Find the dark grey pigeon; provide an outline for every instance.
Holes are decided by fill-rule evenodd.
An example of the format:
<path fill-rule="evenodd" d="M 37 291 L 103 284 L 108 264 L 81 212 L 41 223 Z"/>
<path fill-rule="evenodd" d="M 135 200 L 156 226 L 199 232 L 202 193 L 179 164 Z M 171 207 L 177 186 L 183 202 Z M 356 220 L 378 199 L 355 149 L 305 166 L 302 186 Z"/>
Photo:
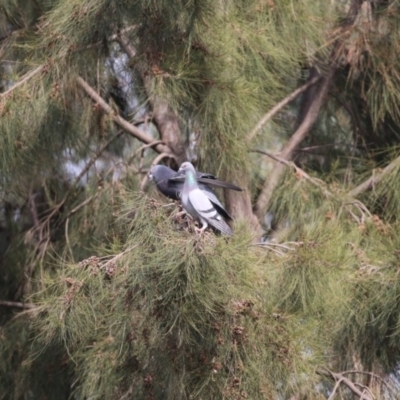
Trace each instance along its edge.
<path fill-rule="evenodd" d="M 185 180 L 181 196 L 182 205 L 186 212 L 195 218 L 199 219 L 203 227 L 198 230 L 202 232 L 210 225 L 222 233 L 231 236 L 233 235 L 233 231 L 218 212 L 216 208 L 204 191 L 199 188 L 195 170 L 192 164 L 188 162 L 184 162 L 180 167 L 179 172 L 185 172 Z"/>
<path fill-rule="evenodd" d="M 160 165 L 152 166 L 149 172 L 149 179 L 155 181 L 157 188 L 161 193 L 170 198 L 176 200 L 180 201 L 185 179 L 185 173 L 179 171 L 177 172 L 166 166 Z M 225 218 L 229 220 L 233 220 L 218 199 L 214 192 L 209 186 L 210 185 L 218 187 L 222 187 L 238 191 L 241 191 L 242 189 L 232 184 L 221 181 L 217 179 L 213 175 L 201 172 L 197 172 L 196 175 L 198 182 L 199 188 L 205 193 L 219 213 Z"/>

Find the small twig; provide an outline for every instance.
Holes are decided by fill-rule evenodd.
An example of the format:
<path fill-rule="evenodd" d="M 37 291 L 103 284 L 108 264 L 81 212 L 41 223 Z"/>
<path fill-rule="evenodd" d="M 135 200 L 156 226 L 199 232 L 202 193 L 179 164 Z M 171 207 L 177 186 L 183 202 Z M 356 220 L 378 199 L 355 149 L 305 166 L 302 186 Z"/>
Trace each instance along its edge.
<path fill-rule="evenodd" d="M 268 152 L 256 149 L 250 149 L 251 152 L 254 152 L 262 154 L 267 156 L 273 159 L 278 162 L 287 166 L 293 168 L 298 176 L 303 177 L 308 181 L 318 187 L 323 191 L 325 195 L 329 196 L 333 196 L 332 195 L 324 186 L 326 184 L 322 181 L 318 179 L 313 178 L 307 174 L 304 170 L 299 167 L 293 162 Z"/>
<path fill-rule="evenodd" d="M 31 303 L 24 303 L 20 302 L 8 301 L 0 300 L 0 306 L 2 306 L 14 308 L 29 309 L 33 309 L 37 307 L 35 304 Z"/>
<path fill-rule="evenodd" d="M 29 208 L 31 213 L 33 224 L 33 228 L 32 232 L 33 236 L 32 238 L 34 238 L 35 234 L 35 232 L 39 234 L 39 239 L 38 237 L 39 244 L 42 240 L 42 233 L 40 229 L 40 224 L 38 215 L 36 202 L 35 199 L 37 195 L 37 193 L 33 193 L 35 194 L 29 195 Z"/>
<path fill-rule="evenodd" d="M 75 207 L 70 211 L 69 212 L 65 218 L 69 218 L 70 216 L 74 214 L 82 208 L 84 207 L 99 196 L 99 192 L 96 193 L 96 194 L 90 197 Z"/>
<path fill-rule="evenodd" d="M 132 384 L 125 393 L 121 396 L 119 400 L 125 400 L 131 397 L 132 392 L 133 394 L 134 384 Z"/>
<path fill-rule="evenodd" d="M 288 242 L 280 244 L 279 243 L 267 242 L 261 242 L 259 243 L 254 243 L 250 245 L 253 246 L 258 246 L 266 248 L 272 251 L 281 256 L 287 255 L 286 254 L 286 253 L 277 249 L 281 249 L 279 248 L 289 251 L 294 251 L 297 249 L 290 247 L 286 245 L 289 244 L 300 246 L 304 243 L 302 242 Z"/>
<path fill-rule="evenodd" d="M 271 118 L 285 106 L 291 102 L 310 87 L 319 81 L 323 76 L 317 76 L 312 79 L 294 91 L 289 95 L 273 107 L 270 111 L 266 113 L 251 132 L 247 136 L 247 142 L 249 142 L 254 138 L 257 133 Z"/>
<path fill-rule="evenodd" d="M 69 232 L 68 234 L 69 226 L 69 217 L 67 217 L 65 223 L 65 230 L 66 246 L 70 254 L 71 258 L 72 262 L 73 260 L 73 254 L 69 239 Z"/>
<path fill-rule="evenodd" d="M 114 256 L 112 256 L 112 258 L 108 260 L 100 266 L 101 269 L 104 268 L 111 263 L 116 261 L 124 255 L 132 250 L 137 247 L 138 247 L 138 244 L 132 246 L 120 253 Z"/>
<path fill-rule="evenodd" d="M 0 93 L 0 98 L 4 97 L 6 96 L 17 88 L 25 83 L 34 76 L 41 72 L 43 70 L 44 66 L 43 64 L 32 71 L 24 75 L 23 78 L 16 83 L 10 88 L 6 91 L 2 93 Z"/>
<path fill-rule="evenodd" d="M 152 143 L 146 144 L 142 146 L 130 157 L 129 162 L 131 162 L 137 155 L 141 153 L 146 149 L 150 147 L 153 147 L 159 144 L 166 144 L 161 140 L 158 140 L 154 141 Z"/>
<path fill-rule="evenodd" d="M 81 179 L 95 162 L 110 145 L 113 141 L 120 137 L 124 132 L 125 131 L 120 131 L 116 134 L 105 143 L 94 155 L 91 159 L 85 166 L 75 179 L 71 187 L 73 187 L 77 184 L 78 184 Z"/>

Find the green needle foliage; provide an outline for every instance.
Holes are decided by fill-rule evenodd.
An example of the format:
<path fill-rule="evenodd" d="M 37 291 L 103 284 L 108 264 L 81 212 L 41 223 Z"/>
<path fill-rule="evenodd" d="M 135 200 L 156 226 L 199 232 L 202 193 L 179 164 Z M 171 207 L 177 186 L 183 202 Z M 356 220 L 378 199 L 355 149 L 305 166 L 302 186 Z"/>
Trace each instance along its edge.
<path fill-rule="evenodd" d="M 400 1 L 230 0 L 0 0 L 0 399 L 141 399 L 146 400 L 183 399 L 276 399 L 280 400 L 351 399 L 358 394 L 342 379 L 348 377 L 368 396 L 383 400 L 399 397 L 398 373 L 400 360 L 399 279 L 400 195 L 399 182 L 399 45 Z M 148 170 L 156 162 L 176 168 L 185 156 L 199 168 L 244 187 L 239 194 L 216 192 L 234 218 L 235 235 L 229 239 L 208 230 L 199 238 L 191 221 L 146 183 Z M 321 80 L 277 112 L 254 134 L 254 129 L 266 113 L 301 86 L 310 74 L 333 77 L 319 107 Z M 263 236 L 254 234 L 253 208 L 276 176 L 278 162 L 286 167 L 257 221 L 264 228 Z M 313 116 L 306 109 L 311 103 L 319 115 L 300 141 L 298 128 Z M 280 158 L 290 139 L 298 141 L 287 161 Z"/>
<path fill-rule="evenodd" d="M 35 347 L 64 345 L 72 363 L 76 363 L 76 392 L 79 398 L 118 398 L 124 395 L 130 398 L 180 399 L 187 398 L 234 398 L 246 396 L 252 399 L 273 397 L 293 392 L 300 385 L 291 376 L 310 367 L 302 352 L 302 345 L 295 332 L 302 330 L 295 320 L 284 314 L 276 314 L 265 290 L 266 273 L 261 264 L 262 256 L 256 248 L 250 246 L 245 233 L 230 240 L 207 232 L 202 239 L 188 232 L 187 221 L 180 222 L 160 204 L 142 195 L 136 195 L 128 205 L 135 215 L 119 219 L 120 233 L 119 241 L 111 246 L 116 255 L 107 257 L 93 256 L 77 264 L 65 265 L 61 274 L 49 279 L 45 290 L 34 299 L 41 306 L 33 321 L 35 336 Z"/>

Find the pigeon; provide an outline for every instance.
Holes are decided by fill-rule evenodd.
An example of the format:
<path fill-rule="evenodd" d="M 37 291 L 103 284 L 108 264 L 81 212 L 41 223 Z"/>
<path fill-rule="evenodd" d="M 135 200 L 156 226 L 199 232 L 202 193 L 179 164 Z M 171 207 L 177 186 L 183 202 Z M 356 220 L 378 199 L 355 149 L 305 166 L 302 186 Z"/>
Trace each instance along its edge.
<path fill-rule="evenodd" d="M 201 233 L 210 225 L 220 232 L 229 236 L 233 236 L 233 231 L 218 212 L 216 208 L 204 191 L 201 190 L 198 183 L 195 170 L 193 166 L 190 162 L 184 162 L 181 166 L 178 172 L 185 172 L 185 180 L 181 196 L 182 205 L 186 212 L 193 217 L 199 219 L 202 224 L 202 228 L 195 228 Z"/>
<path fill-rule="evenodd" d="M 166 196 L 174 200 L 180 200 L 185 180 L 185 173 L 179 171 L 177 172 L 166 166 L 160 165 L 152 166 L 149 172 L 149 179 L 154 180 L 159 191 Z M 235 185 L 218 180 L 216 177 L 210 174 L 201 172 L 197 172 L 196 175 L 199 188 L 204 192 L 218 212 L 220 214 L 225 218 L 229 220 L 233 220 L 229 214 L 218 199 L 213 190 L 208 186 L 210 185 L 238 191 L 242 191 L 242 189 Z"/>

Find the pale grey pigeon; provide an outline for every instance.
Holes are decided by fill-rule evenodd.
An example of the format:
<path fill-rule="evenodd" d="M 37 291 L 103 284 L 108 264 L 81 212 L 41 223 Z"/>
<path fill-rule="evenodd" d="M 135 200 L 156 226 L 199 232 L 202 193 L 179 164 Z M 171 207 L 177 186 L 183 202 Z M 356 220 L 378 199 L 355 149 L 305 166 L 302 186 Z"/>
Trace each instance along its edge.
<path fill-rule="evenodd" d="M 179 171 L 177 172 L 166 166 L 160 165 L 152 166 L 149 172 L 149 179 L 155 182 L 158 190 L 163 194 L 168 197 L 175 200 L 180 200 L 185 180 L 185 173 Z M 229 220 L 233 220 L 232 219 L 219 200 L 214 192 L 208 185 L 239 191 L 243 190 L 235 185 L 225 182 L 219 180 L 214 176 L 210 174 L 201 172 L 196 172 L 196 176 L 199 188 L 206 194 L 220 215 Z"/>
<path fill-rule="evenodd" d="M 185 180 L 181 196 L 182 205 L 186 212 L 195 218 L 199 219 L 202 224 L 202 228 L 198 230 L 202 232 L 207 228 L 208 224 L 210 225 L 222 233 L 230 236 L 233 235 L 233 231 L 218 212 L 216 208 L 209 198 L 199 187 L 196 176 L 196 172 L 192 164 L 188 162 L 184 162 L 181 166 L 178 172 L 185 172 Z"/>

